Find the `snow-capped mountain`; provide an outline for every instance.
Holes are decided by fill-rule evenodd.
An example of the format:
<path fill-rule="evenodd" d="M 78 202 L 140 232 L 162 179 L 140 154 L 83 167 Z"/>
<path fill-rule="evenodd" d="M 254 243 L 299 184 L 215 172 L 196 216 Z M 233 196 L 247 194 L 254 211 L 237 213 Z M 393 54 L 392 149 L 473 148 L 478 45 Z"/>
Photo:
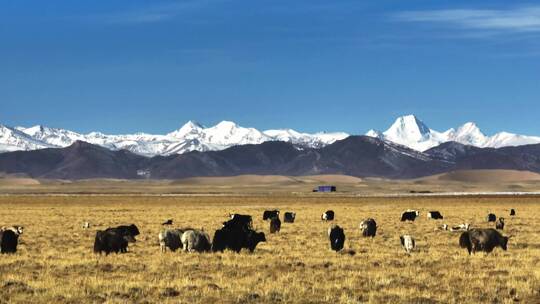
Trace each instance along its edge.
<path fill-rule="evenodd" d="M 375 137 L 402 145 L 420 151 L 424 151 L 446 142 L 454 141 L 462 144 L 480 147 L 489 147 L 496 148 L 508 146 L 515 146 L 540 143 L 540 137 L 520 135 L 505 132 L 501 132 L 491 136 L 487 136 L 481 132 L 475 123 L 469 122 L 456 129 L 451 129 L 441 132 L 431 129 L 423 122 L 414 115 L 409 115 L 398 117 L 389 129 L 383 132 L 375 130 L 371 130 L 366 133 L 367 136 Z"/>
<path fill-rule="evenodd" d="M 223 121 L 214 126 L 207 128 L 197 122 L 189 121 L 179 129 L 164 135 L 155 135 L 143 133 L 120 135 L 109 135 L 97 132 L 82 134 L 67 130 L 45 127 L 40 125 L 28 128 L 20 127 L 12 128 L 0 125 L 0 153 L 4 152 L 59 147 L 66 147 L 77 141 L 83 141 L 113 150 L 125 149 L 138 154 L 147 156 L 181 154 L 192 151 L 213 151 L 222 150 L 232 146 L 248 144 L 258 144 L 268 141 L 285 141 L 305 147 L 321 147 L 350 136 L 345 133 L 317 133 L 313 134 L 301 133 L 289 129 L 285 130 L 271 130 L 262 132 L 256 129 L 242 127 L 230 121 Z"/>
<path fill-rule="evenodd" d="M 66 147 L 77 141 L 83 141 L 113 150 L 125 149 L 141 155 L 147 156 L 181 154 L 192 151 L 216 151 L 225 149 L 232 146 L 248 144 L 258 144 L 269 141 L 285 141 L 301 147 L 320 148 L 346 138 L 350 135 L 344 132 L 304 134 L 291 129 L 281 129 L 261 131 L 254 128 L 247 128 L 230 121 L 223 121 L 211 127 L 206 127 L 196 122 L 189 121 L 179 129 L 164 135 L 157 135 L 142 133 L 119 135 L 110 135 L 97 132 L 83 134 L 63 129 L 51 128 L 39 125 L 28 128 L 22 127 L 11 127 L 0 125 L 0 152 Z M 486 135 L 473 123 L 469 122 L 457 128 L 441 132 L 431 129 L 427 125 L 414 115 L 398 117 L 388 130 L 383 132 L 371 130 L 365 134 L 371 137 L 375 137 L 411 148 L 418 151 L 424 151 L 446 142 L 453 141 L 478 147 L 491 147 L 495 148 L 540 143 L 540 137 L 520 135 L 505 132 L 501 132 L 491 136 Z"/>
<path fill-rule="evenodd" d="M 53 147 L 53 146 L 34 138 L 18 129 L 19 128 L 13 128 L 2 125 L 0 125 L 0 152 L 6 152 L 22 150 L 33 150 L 46 148 Z"/>
<path fill-rule="evenodd" d="M 325 146 L 331 144 L 337 140 L 341 140 L 349 136 L 349 134 L 343 132 L 325 133 L 324 132 L 312 134 L 304 133 L 300 133 L 294 130 L 290 129 L 279 129 L 277 130 L 269 130 L 262 132 L 267 136 L 276 140 L 281 141 L 290 142 L 297 145 L 303 146 L 307 146 L 316 148 Z"/>

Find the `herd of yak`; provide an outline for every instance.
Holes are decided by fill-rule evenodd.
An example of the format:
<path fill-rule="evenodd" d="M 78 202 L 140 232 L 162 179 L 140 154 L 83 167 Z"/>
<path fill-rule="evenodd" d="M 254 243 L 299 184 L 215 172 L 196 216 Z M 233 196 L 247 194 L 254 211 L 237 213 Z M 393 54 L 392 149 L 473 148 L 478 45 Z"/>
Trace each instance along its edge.
<path fill-rule="evenodd" d="M 204 230 L 189 228 L 174 229 L 168 228 L 161 231 L 158 236 L 161 251 L 181 249 L 190 252 L 222 252 L 227 249 L 236 252 L 246 249 L 253 253 L 258 243 L 266 241 L 265 233 L 253 230 L 252 215 L 231 214 L 229 220 L 223 223 L 222 227 L 214 232 L 213 240 Z M 496 229 L 471 228 L 467 223 L 453 227 L 443 224 L 439 229 L 443 230 L 462 231 L 459 241 L 460 246 L 467 249 L 469 254 L 481 251 L 488 253 L 498 246 L 506 251 L 509 237 L 503 236 L 498 230 L 504 230 L 504 218 L 497 219 L 495 214 L 489 213 L 486 219 L 489 222 L 495 222 Z M 97 230 L 94 243 L 94 253 L 127 253 L 129 243 L 136 242 L 135 237 L 141 233 L 135 224 Z M 19 226 L 0 227 L 0 250 L 1 254 L 17 252 L 18 237 L 23 233 L 23 227 Z M 328 234 L 331 249 L 338 252 L 343 250 L 345 239 L 344 229 L 334 224 L 329 227 Z M 270 233 L 280 232 L 281 222 L 278 210 L 268 210 L 263 212 L 263 220 L 270 221 Z M 369 218 L 360 222 L 360 229 L 364 237 L 376 237 L 377 225 L 375 219 Z M 415 239 L 410 235 L 400 235 L 401 245 L 408 254 L 415 248 Z M 413 221 L 420 215 L 419 211 L 409 209 L 402 213 L 401 221 Z M 335 213 L 331 209 L 322 214 L 321 221 L 334 221 Z M 296 215 L 294 212 L 285 212 L 283 219 L 285 223 L 294 223 Z M 427 217 L 433 219 L 443 219 L 442 213 L 435 211 L 428 211 Z M 168 220 L 161 225 L 172 225 L 172 220 Z M 86 221 L 82 228 L 90 228 L 90 224 Z M 510 216 L 515 216 L 515 209 L 510 209 Z"/>

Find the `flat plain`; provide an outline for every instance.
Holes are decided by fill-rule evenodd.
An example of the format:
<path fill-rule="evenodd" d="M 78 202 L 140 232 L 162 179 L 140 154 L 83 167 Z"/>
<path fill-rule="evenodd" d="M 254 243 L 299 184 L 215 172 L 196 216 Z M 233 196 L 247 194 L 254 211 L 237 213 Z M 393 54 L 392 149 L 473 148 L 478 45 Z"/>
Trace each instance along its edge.
<path fill-rule="evenodd" d="M 0 225 L 23 225 L 25 229 L 17 254 L 0 256 L 0 303 L 303 303 L 540 303 L 540 197 L 445 197 L 373 198 L 342 197 L 338 195 L 308 196 L 278 195 L 257 196 L 215 196 L 170 197 L 129 195 L 119 196 L 0 196 Z M 266 232 L 267 242 L 259 244 L 254 253 L 210 253 L 160 252 L 157 237 L 162 221 L 172 217 L 175 227 L 204 228 L 211 236 L 231 212 L 253 215 L 256 229 Z M 493 253 L 470 256 L 458 246 L 459 233 L 437 230 L 443 222 L 453 226 L 467 221 L 475 227 L 489 227 L 485 220 L 488 211 L 506 217 L 507 223 L 504 234 L 512 236 L 507 252 L 497 248 Z M 136 244 L 131 244 L 127 254 L 97 256 L 92 251 L 95 230 L 134 222 L 142 232 Z M 337 253 L 330 250 L 326 232 L 329 224 L 320 220 L 321 212 L 332 208 L 336 213 L 335 223 L 346 229 L 346 252 L 355 251 L 355 255 Z M 284 223 L 279 234 L 269 234 L 268 223 L 262 221 L 262 211 L 271 208 L 297 212 L 297 221 L 292 224 Z M 380 227 L 374 239 L 362 238 L 358 227 L 361 219 L 374 217 Z M 417 249 L 408 256 L 399 245 L 400 234 L 411 234 L 417 239 Z M 399 222 L 400 213 L 409 207 L 421 210 L 420 218 L 412 224 Z M 440 210 L 445 220 L 431 220 L 426 217 L 427 210 Z M 512 218 L 508 215 L 510 207 L 516 209 L 518 215 Z M 81 227 L 86 220 L 93 226 L 86 230 Z"/>

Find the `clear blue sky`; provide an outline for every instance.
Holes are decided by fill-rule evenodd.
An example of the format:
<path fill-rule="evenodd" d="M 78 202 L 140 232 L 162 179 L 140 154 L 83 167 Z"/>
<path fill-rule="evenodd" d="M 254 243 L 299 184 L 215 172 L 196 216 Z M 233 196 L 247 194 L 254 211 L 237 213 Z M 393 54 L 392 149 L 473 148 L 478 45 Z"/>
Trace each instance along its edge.
<path fill-rule="evenodd" d="M 108 133 L 146 132 L 163 133 L 176 129 L 189 119 L 211 125 L 222 120 L 232 120 L 242 125 L 261 129 L 289 127 L 308 132 L 323 130 L 363 133 L 370 128 L 385 129 L 399 115 L 415 113 L 433 129 L 444 129 L 474 120 L 488 134 L 502 130 L 540 136 L 540 6 L 533 2 L 503 1 L 398 1 L 379 0 L 363 1 L 252 0 L 248 1 L 205 0 L 187 1 L 76 1 L 10 0 L 0 3 L 0 123 L 13 126 L 41 124 L 84 132 L 96 130 Z"/>

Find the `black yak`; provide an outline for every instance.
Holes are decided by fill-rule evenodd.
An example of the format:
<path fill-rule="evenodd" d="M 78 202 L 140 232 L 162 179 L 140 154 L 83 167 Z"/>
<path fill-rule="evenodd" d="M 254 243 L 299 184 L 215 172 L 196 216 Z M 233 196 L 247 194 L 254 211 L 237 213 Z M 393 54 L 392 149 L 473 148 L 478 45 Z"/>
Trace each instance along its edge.
<path fill-rule="evenodd" d="M 433 219 L 437 220 L 438 219 L 443 219 L 443 218 L 442 214 L 438 211 L 430 211 L 427 213 L 427 217 Z"/>
<path fill-rule="evenodd" d="M 469 254 L 474 253 L 478 251 L 483 251 L 487 253 L 492 252 L 495 247 L 499 247 L 506 251 L 508 243 L 509 237 L 504 236 L 496 230 L 491 228 L 483 229 L 477 228 L 462 233 L 460 237 L 459 242 L 460 247 L 467 249 Z"/>
<path fill-rule="evenodd" d="M 333 225 L 329 227 L 328 231 L 328 235 L 330 243 L 331 249 L 337 252 L 338 251 L 342 250 L 344 246 L 345 238 L 344 230 L 340 227 L 337 225 Z"/>
<path fill-rule="evenodd" d="M 364 237 L 372 237 L 372 238 L 376 236 L 377 226 L 377 225 L 374 219 L 370 218 L 363 220 L 360 224 L 360 229 Z"/>
<path fill-rule="evenodd" d="M 287 223 L 293 223 L 295 220 L 296 213 L 292 212 L 285 212 L 284 215 L 284 222 Z"/>
<path fill-rule="evenodd" d="M 223 252 L 226 248 L 239 253 L 243 247 L 253 252 L 258 244 L 258 243 L 267 241 L 263 232 L 257 232 L 251 229 L 251 216 L 234 216 L 228 221 L 223 223 L 223 227 L 215 232 L 212 242 L 212 251 L 216 252 L 218 251 Z"/>
<path fill-rule="evenodd" d="M 279 217 L 280 210 L 265 210 L 263 214 L 263 220 L 267 220 L 271 219 L 275 217 Z"/>
<path fill-rule="evenodd" d="M 111 253 L 122 253 L 127 252 L 128 242 L 128 237 L 125 236 L 118 231 L 112 230 L 107 230 L 103 231 L 99 230 L 96 233 L 94 245 L 94 253 L 104 253 L 107 255 Z"/>
<path fill-rule="evenodd" d="M 415 221 L 416 217 L 420 216 L 419 215 L 419 211 L 415 210 L 407 209 L 409 210 L 404 211 L 401 216 L 401 221 Z"/>
<path fill-rule="evenodd" d="M 281 226 L 281 222 L 279 218 L 277 217 L 275 217 L 270 220 L 270 233 L 275 233 L 280 231 Z"/>
<path fill-rule="evenodd" d="M 328 210 L 321 215 L 321 219 L 324 221 L 330 221 L 334 220 L 334 218 L 335 214 L 333 210 Z"/>

